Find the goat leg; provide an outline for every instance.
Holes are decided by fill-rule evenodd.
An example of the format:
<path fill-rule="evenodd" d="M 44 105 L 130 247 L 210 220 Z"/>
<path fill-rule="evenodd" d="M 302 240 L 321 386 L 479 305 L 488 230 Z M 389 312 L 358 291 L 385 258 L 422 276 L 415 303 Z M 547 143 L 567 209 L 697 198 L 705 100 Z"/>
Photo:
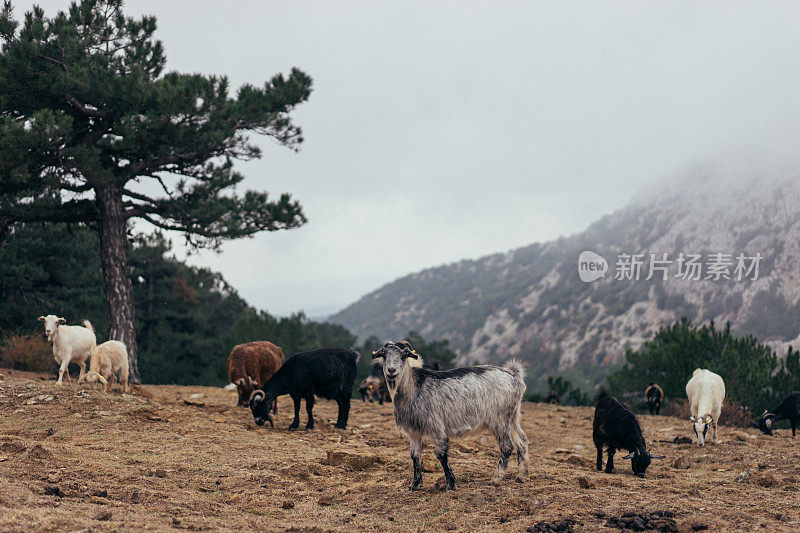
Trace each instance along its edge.
<path fill-rule="evenodd" d="M 410 440 L 411 455 L 413 463 L 413 473 L 414 477 L 411 485 L 410 490 L 414 491 L 418 489 L 422 482 L 422 449 L 423 445 L 421 440 Z"/>
<path fill-rule="evenodd" d="M 449 445 L 449 439 L 446 437 L 442 439 L 437 439 L 435 443 L 435 453 L 441 464 L 446 478 L 448 490 L 453 490 L 455 487 L 455 477 L 449 465 L 448 459 Z"/>

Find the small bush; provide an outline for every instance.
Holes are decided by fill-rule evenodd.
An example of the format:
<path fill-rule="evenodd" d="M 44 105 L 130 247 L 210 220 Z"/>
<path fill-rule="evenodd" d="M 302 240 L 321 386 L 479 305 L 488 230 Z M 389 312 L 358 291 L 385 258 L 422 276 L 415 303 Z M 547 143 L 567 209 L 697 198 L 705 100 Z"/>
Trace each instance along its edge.
<path fill-rule="evenodd" d="M 40 372 L 52 371 L 55 365 L 51 345 L 39 334 L 6 334 L 0 342 L 0 367 L 10 368 L 23 371 Z"/>
<path fill-rule="evenodd" d="M 732 402 L 728 400 L 724 400 L 719 423 L 723 425 L 744 428 L 750 427 L 752 420 L 752 414 L 749 407 L 742 405 L 737 402 Z"/>
<path fill-rule="evenodd" d="M 672 400 L 664 401 L 661 406 L 660 415 L 665 416 L 669 416 L 683 419 L 687 419 L 690 415 L 690 410 L 688 400 L 684 399 L 678 399 L 676 400 Z"/>

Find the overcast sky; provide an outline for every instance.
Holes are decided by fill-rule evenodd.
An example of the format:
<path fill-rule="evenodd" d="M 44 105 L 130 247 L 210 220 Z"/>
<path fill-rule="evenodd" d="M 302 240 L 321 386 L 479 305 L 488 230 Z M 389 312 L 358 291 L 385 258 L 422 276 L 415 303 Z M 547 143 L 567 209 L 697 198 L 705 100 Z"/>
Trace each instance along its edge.
<path fill-rule="evenodd" d="M 693 165 L 717 161 L 742 151 L 772 158 L 792 157 L 800 146 L 800 2 L 726 2 L 717 4 L 690 2 L 399 2 L 130 1 L 126 13 L 156 15 L 170 70 L 228 75 L 234 88 L 246 82 L 260 85 L 274 74 L 297 66 L 314 78 L 312 98 L 294 113 L 306 140 L 298 154 L 265 140 L 263 159 L 238 166 L 247 175 L 246 188 L 292 193 L 302 204 L 310 221 L 304 228 L 226 243 L 222 254 L 204 253 L 192 256 L 190 262 L 220 270 L 251 304 L 279 315 L 305 309 L 311 316 L 340 308 L 398 276 L 427 267 L 501 251 L 578 232 L 595 219 L 624 205 L 637 193 Z M 68 5 L 63 0 L 40 1 L 49 16 Z M 17 18 L 32 5 L 15 0 Z"/>

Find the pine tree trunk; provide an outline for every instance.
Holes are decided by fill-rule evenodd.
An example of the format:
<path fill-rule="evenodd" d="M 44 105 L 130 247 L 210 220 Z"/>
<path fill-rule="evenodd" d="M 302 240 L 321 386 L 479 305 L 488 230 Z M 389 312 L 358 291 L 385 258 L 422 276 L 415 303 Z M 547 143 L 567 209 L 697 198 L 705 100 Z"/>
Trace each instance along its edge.
<path fill-rule="evenodd" d="M 129 378 L 132 383 L 141 383 L 137 360 L 137 347 L 134 320 L 134 303 L 128 251 L 128 240 L 126 230 L 127 222 L 123 210 L 121 189 L 112 185 L 96 189 L 96 197 L 101 216 L 99 231 L 107 305 L 109 332 L 109 339 L 122 341 L 128 349 L 129 365 Z"/>

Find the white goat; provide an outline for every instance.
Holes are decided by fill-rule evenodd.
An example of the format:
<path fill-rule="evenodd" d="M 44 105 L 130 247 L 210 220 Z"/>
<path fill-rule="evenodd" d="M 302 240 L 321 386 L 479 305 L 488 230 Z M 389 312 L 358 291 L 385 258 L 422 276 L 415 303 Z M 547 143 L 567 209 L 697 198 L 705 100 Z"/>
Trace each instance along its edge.
<path fill-rule="evenodd" d="M 129 371 L 127 350 L 125 344 L 119 341 L 114 340 L 110 340 L 96 347 L 92 352 L 90 360 L 90 371 L 79 379 L 79 383 L 84 379 L 89 383 L 94 383 L 99 380 L 103 386 L 103 392 L 107 391 L 108 380 L 111 379 L 118 373 L 120 377 L 119 381 L 123 384 L 123 389 L 126 394 L 128 391 L 128 381 Z"/>
<path fill-rule="evenodd" d="M 85 374 L 85 363 L 96 346 L 96 338 L 93 327 L 87 319 L 83 321 L 84 326 L 65 326 L 66 320 L 53 315 L 39 316 L 38 320 L 44 322 L 45 330 L 48 340 L 53 343 L 53 352 L 56 363 L 60 364 L 59 377 L 56 384 L 61 386 L 65 372 L 69 381 L 68 364 L 73 361 L 80 366 L 80 378 Z"/>
<path fill-rule="evenodd" d="M 718 375 L 706 369 L 696 369 L 686 386 L 686 391 L 691 410 L 690 420 L 694 423 L 693 429 L 699 446 L 703 446 L 709 427 L 711 427 L 713 436 L 713 442 L 718 443 L 717 427 L 725 395 L 725 387 L 723 379 Z"/>

